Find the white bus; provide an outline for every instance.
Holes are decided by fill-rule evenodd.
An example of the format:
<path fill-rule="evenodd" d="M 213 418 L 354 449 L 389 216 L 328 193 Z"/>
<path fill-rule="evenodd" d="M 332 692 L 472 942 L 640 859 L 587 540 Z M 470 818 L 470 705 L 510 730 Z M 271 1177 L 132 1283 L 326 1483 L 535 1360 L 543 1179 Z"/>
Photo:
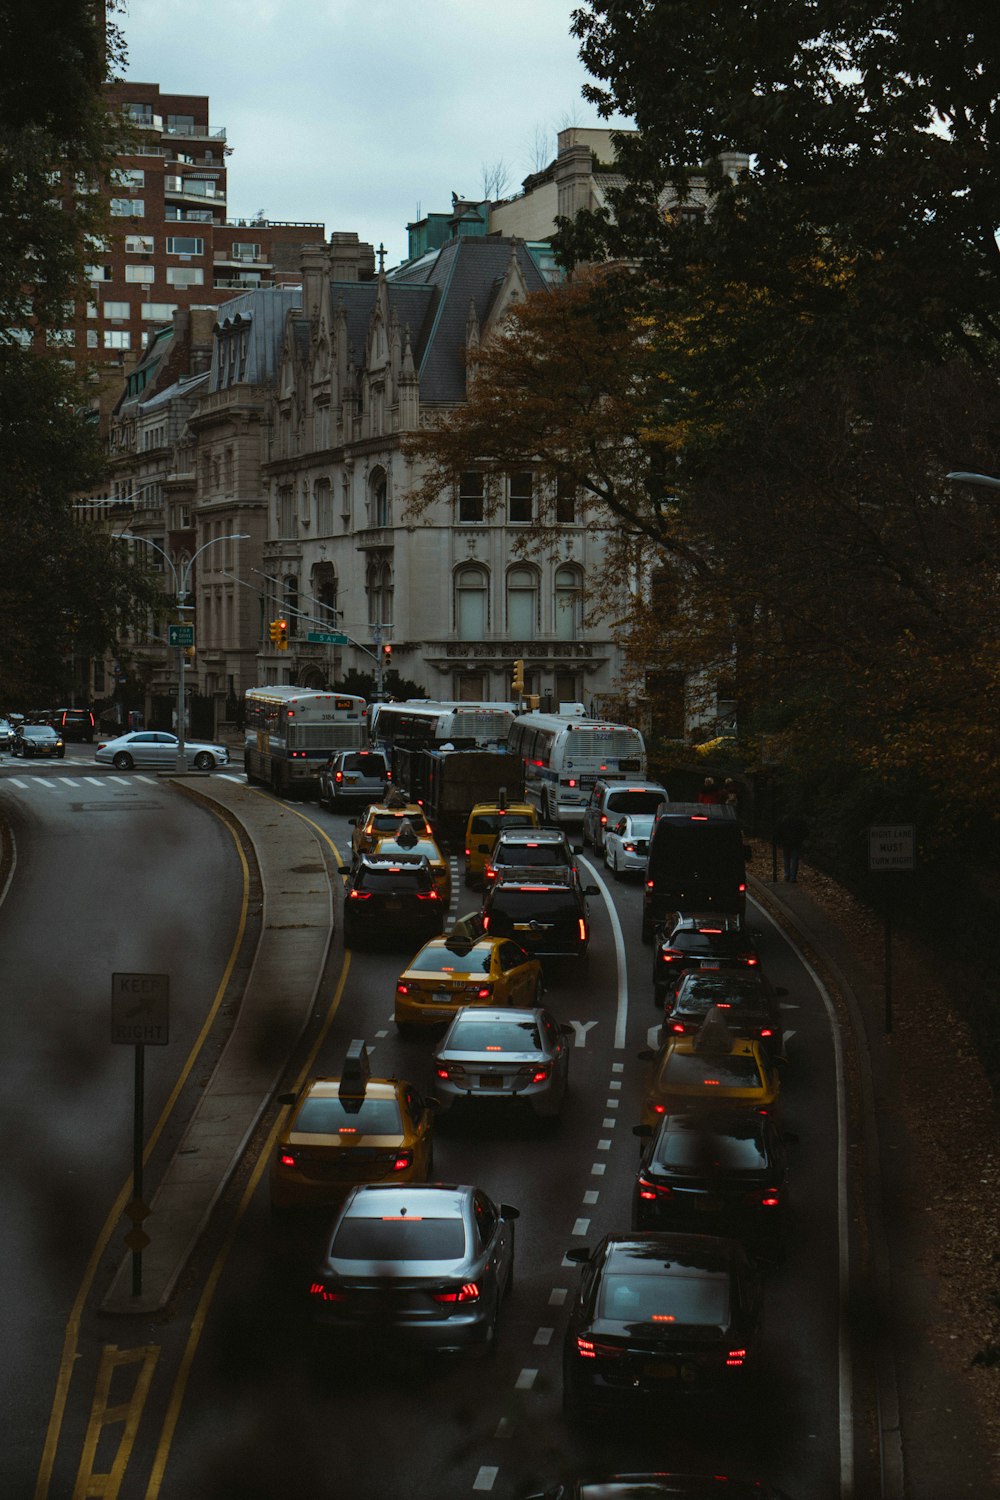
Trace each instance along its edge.
<path fill-rule="evenodd" d="M 631 780 L 645 775 L 647 763 L 644 739 L 637 728 L 587 718 L 581 714 L 553 714 L 530 712 L 517 716 L 508 734 L 508 749 L 520 758 L 523 775 L 525 800 L 537 807 L 545 823 L 580 823 L 594 783 L 598 778 L 617 777 Z"/>
<path fill-rule="evenodd" d="M 360 697 L 291 686 L 272 686 L 247 689 L 244 702 L 245 728 L 244 768 L 248 782 L 268 785 L 276 794 L 317 793 L 319 770 L 334 751 L 366 747 L 368 740 L 367 701 Z"/>
<path fill-rule="evenodd" d="M 482 748 L 505 743 L 515 716 L 512 704 L 497 702 L 471 702 L 420 700 L 408 700 L 403 702 L 373 704 L 371 711 L 370 735 L 372 743 L 390 750 L 399 742 L 411 747 L 438 748 L 447 742 L 459 748 Z"/>

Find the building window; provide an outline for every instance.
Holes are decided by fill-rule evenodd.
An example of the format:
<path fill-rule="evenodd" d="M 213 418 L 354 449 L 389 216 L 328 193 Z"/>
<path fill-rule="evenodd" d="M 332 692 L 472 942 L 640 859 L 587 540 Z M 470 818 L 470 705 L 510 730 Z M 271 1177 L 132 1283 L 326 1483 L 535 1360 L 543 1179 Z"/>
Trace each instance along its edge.
<path fill-rule="evenodd" d="M 489 693 L 487 681 L 483 674 L 470 674 L 466 673 L 456 676 L 456 689 L 455 696 L 457 701 L 464 702 L 478 703 L 489 701 Z"/>
<path fill-rule="evenodd" d="M 373 627 L 391 624 L 393 619 L 393 589 L 391 565 L 388 561 L 376 559 L 368 564 L 366 583 L 369 625 Z"/>
<path fill-rule="evenodd" d="M 563 565 L 556 568 L 554 582 L 555 612 L 555 633 L 560 640 L 575 640 L 579 637 L 582 625 L 582 579 L 579 570 L 575 566 Z"/>
<path fill-rule="evenodd" d="M 124 113 L 132 121 L 139 124 L 153 124 L 153 112 L 152 105 L 148 103 L 126 103 L 123 107 Z"/>
<path fill-rule="evenodd" d="M 333 529 L 333 508 L 332 487 L 329 479 L 324 479 L 316 482 L 315 491 L 317 522 L 317 530 L 319 535 L 332 535 Z"/>
<path fill-rule="evenodd" d="M 455 624 L 456 634 L 460 640 L 476 641 L 484 639 L 488 630 L 489 575 L 486 569 L 477 565 L 466 565 L 457 570 L 455 577 Z"/>
<path fill-rule="evenodd" d="M 166 276 L 167 284 L 179 287 L 204 284 L 204 272 L 201 268 L 185 267 L 167 268 Z"/>
<path fill-rule="evenodd" d="M 106 301 L 103 305 L 102 311 L 105 318 L 113 320 L 128 320 L 131 315 L 131 304 L 126 301 Z"/>
<path fill-rule="evenodd" d="M 459 521 L 469 523 L 482 522 L 484 514 L 484 477 L 482 473 L 470 472 L 462 475 L 459 485 Z"/>
<path fill-rule="evenodd" d="M 143 321 L 170 322 L 176 307 L 176 303 L 143 303 L 139 312 Z"/>
<path fill-rule="evenodd" d="M 126 350 L 130 348 L 130 334 L 126 331 L 106 330 L 103 335 L 103 344 L 105 349 Z"/>
<path fill-rule="evenodd" d="M 533 518 L 532 487 L 532 476 L 530 472 L 511 474 L 509 482 L 509 522 L 518 524 L 531 522 Z"/>
<path fill-rule="evenodd" d="M 189 114 L 167 114 L 167 132 L 190 135 L 194 133 L 195 123 L 194 116 Z"/>
<path fill-rule="evenodd" d="M 109 265 L 98 265 L 90 265 L 85 268 L 85 279 L 90 283 L 110 281 L 113 279 L 112 267 Z"/>
<path fill-rule="evenodd" d="M 575 524 L 576 517 L 577 490 L 574 483 L 567 477 L 560 477 L 557 482 L 555 513 L 555 519 L 558 524 Z"/>
<path fill-rule="evenodd" d="M 295 535 L 294 504 L 294 492 L 292 486 L 287 485 L 279 487 L 277 498 L 277 524 L 279 537 L 290 537 Z"/>
<path fill-rule="evenodd" d="M 390 510 L 387 489 L 387 479 L 386 470 L 377 467 L 373 472 L 370 484 L 371 501 L 370 512 L 370 524 L 375 527 L 384 527 L 390 525 Z"/>
<path fill-rule="evenodd" d="M 86 336 L 87 348 L 97 349 L 99 345 L 99 339 L 97 330 L 93 329 L 88 329 Z"/>
<path fill-rule="evenodd" d="M 202 237 L 180 236 L 168 236 L 166 240 L 166 250 L 167 254 L 188 255 L 202 255 L 204 251 L 204 241 Z"/>
<path fill-rule="evenodd" d="M 125 247 L 126 253 L 135 254 L 154 254 L 154 237 L 142 235 L 127 235 L 125 241 Z"/>
<path fill-rule="evenodd" d="M 131 168 L 114 168 L 111 174 L 112 185 L 127 189 L 145 187 L 145 174 L 143 169 Z"/>
<path fill-rule="evenodd" d="M 313 576 L 313 592 L 319 606 L 320 618 L 335 629 L 338 612 L 338 582 L 332 564 L 324 563 L 317 567 Z"/>
<path fill-rule="evenodd" d="M 247 261 L 252 261 L 260 258 L 261 248 L 259 243 L 247 242 L 233 242 L 231 252 L 232 259 Z"/>
<path fill-rule="evenodd" d="M 130 283 L 152 283 L 155 279 L 155 268 L 150 265 L 127 265 L 125 267 L 125 282 Z"/>
<path fill-rule="evenodd" d="M 575 703 L 580 701 L 579 684 L 576 674 L 563 671 L 556 671 L 554 680 L 556 704 L 569 703 Z"/>
<path fill-rule="evenodd" d="M 538 609 L 538 587 L 537 574 L 530 567 L 516 567 L 509 570 L 507 577 L 507 603 L 508 633 L 512 639 L 533 639 L 536 633 Z"/>
<path fill-rule="evenodd" d="M 110 203 L 110 214 L 114 217 L 144 217 L 144 201 L 139 199 L 111 198 Z"/>

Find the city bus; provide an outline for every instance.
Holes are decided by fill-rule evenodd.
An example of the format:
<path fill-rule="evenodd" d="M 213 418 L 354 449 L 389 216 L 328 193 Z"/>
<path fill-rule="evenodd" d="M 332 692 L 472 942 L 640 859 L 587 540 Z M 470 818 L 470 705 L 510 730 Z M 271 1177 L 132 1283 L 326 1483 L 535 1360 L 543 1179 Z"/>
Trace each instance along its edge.
<path fill-rule="evenodd" d="M 245 693 L 244 708 L 245 735 L 244 766 L 247 782 L 267 785 L 277 794 L 318 794 L 319 771 L 333 752 L 364 747 L 368 744 L 367 701 L 361 697 L 289 686 L 252 687 Z"/>
<path fill-rule="evenodd" d="M 447 743 L 461 749 L 484 748 L 505 743 L 509 729 L 514 720 L 513 705 L 502 702 L 470 702 L 423 700 L 408 700 L 395 703 L 381 703 L 372 705 L 370 731 L 372 743 L 390 751 L 400 742 L 412 747 L 435 749 Z"/>
<path fill-rule="evenodd" d="M 580 823 L 594 783 L 598 778 L 636 779 L 646 776 L 646 751 L 642 735 L 637 728 L 587 718 L 584 714 L 531 712 L 516 717 L 508 733 L 508 749 L 519 758 L 523 774 L 524 800 L 539 809 L 543 822 L 555 824 Z"/>

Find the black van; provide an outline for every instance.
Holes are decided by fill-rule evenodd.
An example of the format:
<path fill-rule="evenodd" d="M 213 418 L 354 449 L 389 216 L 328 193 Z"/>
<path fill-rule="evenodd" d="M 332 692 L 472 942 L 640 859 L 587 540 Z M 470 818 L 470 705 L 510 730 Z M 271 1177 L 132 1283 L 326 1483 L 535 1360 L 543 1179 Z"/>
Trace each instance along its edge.
<path fill-rule="evenodd" d="M 650 943 L 655 929 L 669 913 L 718 911 L 742 915 L 745 911 L 746 861 L 751 857 L 733 806 L 671 803 L 658 817 L 652 832 L 647 860 L 642 919 L 642 940 Z"/>

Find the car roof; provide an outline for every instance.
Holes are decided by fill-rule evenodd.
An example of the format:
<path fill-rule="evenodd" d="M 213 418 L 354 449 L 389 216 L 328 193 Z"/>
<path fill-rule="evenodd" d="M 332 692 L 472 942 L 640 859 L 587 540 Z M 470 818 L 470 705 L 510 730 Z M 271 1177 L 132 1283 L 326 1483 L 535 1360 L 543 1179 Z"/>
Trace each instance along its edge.
<path fill-rule="evenodd" d="M 751 1134 L 760 1141 L 771 1132 L 771 1118 L 740 1106 L 708 1105 L 687 1111 L 679 1111 L 663 1115 L 657 1134 L 657 1142 L 672 1134 L 709 1133 L 716 1135 L 736 1134 L 744 1137 Z"/>
<path fill-rule="evenodd" d="M 627 1267 L 631 1274 L 675 1268 L 685 1274 L 700 1270 L 714 1273 L 731 1268 L 735 1262 L 743 1258 L 741 1247 L 733 1240 L 717 1236 L 650 1231 L 608 1236 L 606 1242 L 605 1269 L 615 1271 Z"/>
<path fill-rule="evenodd" d="M 452 1029 L 458 1021 L 468 1019 L 478 1022 L 483 1021 L 498 1023 L 510 1022 L 516 1024 L 539 1023 L 545 1012 L 541 1007 L 520 1009 L 509 1007 L 485 1008 L 477 1005 L 462 1007 L 456 1014 L 451 1024 Z"/>
<path fill-rule="evenodd" d="M 397 868 L 405 866 L 424 866 L 429 868 L 429 862 L 426 856 L 415 854 L 410 851 L 402 850 L 398 853 L 384 854 L 377 850 L 370 853 L 365 853 L 361 855 L 358 863 L 360 867 L 383 871 L 389 868 Z"/>
<path fill-rule="evenodd" d="M 498 842 L 537 843 L 549 843 L 560 844 L 566 842 L 566 835 L 562 830 L 539 828 L 512 828 L 498 833 Z"/>
<path fill-rule="evenodd" d="M 342 1079 L 329 1077 L 316 1077 L 309 1081 L 302 1090 L 301 1098 L 311 1097 L 316 1098 L 338 1098 Z M 376 1098 L 395 1098 L 400 1084 L 399 1080 L 392 1078 L 369 1078 L 365 1082 L 365 1096 Z"/>
<path fill-rule="evenodd" d="M 434 1184 L 372 1184 L 360 1186 L 353 1190 L 345 1206 L 344 1217 L 377 1218 L 405 1214 L 414 1218 L 425 1217 L 465 1219 L 469 1201 L 474 1191 L 470 1185 Z"/>

